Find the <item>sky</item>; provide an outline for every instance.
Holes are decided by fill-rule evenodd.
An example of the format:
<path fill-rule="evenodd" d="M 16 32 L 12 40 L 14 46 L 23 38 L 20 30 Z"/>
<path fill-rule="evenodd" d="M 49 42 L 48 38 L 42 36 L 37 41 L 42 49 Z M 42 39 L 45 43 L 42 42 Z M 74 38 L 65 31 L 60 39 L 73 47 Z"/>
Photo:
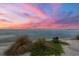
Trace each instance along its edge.
<path fill-rule="evenodd" d="M 0 29 L 79 29 L 79 4 L 77 3 L 0 3 Z"/>

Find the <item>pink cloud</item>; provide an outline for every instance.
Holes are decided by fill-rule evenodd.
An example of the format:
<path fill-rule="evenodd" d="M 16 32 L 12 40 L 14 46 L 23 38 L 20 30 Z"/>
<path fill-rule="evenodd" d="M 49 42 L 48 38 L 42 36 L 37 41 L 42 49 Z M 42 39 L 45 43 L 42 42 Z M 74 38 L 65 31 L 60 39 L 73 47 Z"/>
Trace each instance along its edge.
<path fill-rule="evenodd" d="M 46 17 L 47 19 L 47 16 L 43 11 L 38 8 L 37 8 L 31 4 L 23 4 L 23 8 L 27 11 L 29 11 L 35 14 L 40 17 Z"/>

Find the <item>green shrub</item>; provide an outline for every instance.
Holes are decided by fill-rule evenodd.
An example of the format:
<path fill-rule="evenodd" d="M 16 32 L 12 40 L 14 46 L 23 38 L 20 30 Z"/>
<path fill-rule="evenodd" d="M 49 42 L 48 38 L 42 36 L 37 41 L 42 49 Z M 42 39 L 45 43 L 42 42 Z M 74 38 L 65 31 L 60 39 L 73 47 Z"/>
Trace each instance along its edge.
<path fill-rule="evenodd" d="M 31 55 L 34 56 L 42 56 L 55 55 L 61 55 L 63 52 L 64 54 L 62 46 L 58 43 L 53 43 L 51 40 L 50 42 L 45 40 L 46 39 L 39 39 L 41 40 L 37 40 L 34 44 L 34 46 L 31 51 Z"/>

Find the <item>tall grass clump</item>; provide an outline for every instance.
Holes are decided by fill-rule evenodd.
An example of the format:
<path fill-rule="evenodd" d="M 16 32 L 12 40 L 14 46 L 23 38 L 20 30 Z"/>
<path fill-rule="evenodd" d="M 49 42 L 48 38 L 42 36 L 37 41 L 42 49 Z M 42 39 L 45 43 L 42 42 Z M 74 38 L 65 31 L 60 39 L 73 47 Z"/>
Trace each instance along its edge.
<path fill-rule="evenodd" d="M 51 47 L 52 49 L 52 45 L 45 40 L 45 38 L 40 38 L 42 39 L 38 39 L 35 43 L 34 41 L 34 45 L 31 51 L 31 55 L 34 56 L 40 56 L 51 55 L 52 54 L 51 50 L 52 51 Z"/>
<path fill-rule="evenodd" d="M 24 53 L 29 51 L 31 49 L 32 41 L 29 41 L 31 40 L 27 37 L 29 36 L 23 36 L 19 37 L 16 41 L 5 53 L 5 55 L 12 55 L 12 56 L 24 54 Z"/>
<path fill-rule="evenodd" d="M 54 42 L 50 41 L 46 41 L 46 39 L 44 38 L 40 38 L 42 39 L 38 39 L 34 44 L 34 46 L 31 51 L 31 55 L 34 56 L 44 56 L 57 55 L 55 56 L 60 55 L 63 53 L 64 53 L 64 51 L 60 43 L 59 43 L 55 41 Z M 57 41 L 58 41 L 58 40 L 57 39 Z"/>

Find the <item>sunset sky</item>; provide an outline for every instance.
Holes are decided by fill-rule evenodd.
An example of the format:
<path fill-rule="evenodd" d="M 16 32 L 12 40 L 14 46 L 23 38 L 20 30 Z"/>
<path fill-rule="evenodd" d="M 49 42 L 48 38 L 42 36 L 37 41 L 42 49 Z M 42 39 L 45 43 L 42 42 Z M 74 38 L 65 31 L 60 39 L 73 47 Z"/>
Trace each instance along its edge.
<path fill-rule="evenodd" d="M 3 4 L 4 3 L 0 4 L 0 29 L 79 29 L 79 4 L 75 3 L 64 3 L 66 4 L 62 3 L 54 3 L 50 4 L 49 2 L 49 4 L 43 3 L 31 3 L 33 4 L 29 3 L 31 4 L 28 3 L 24 4 L 26 3 L 22 4 L 24 3 L 9 4 L 5 3 Z"/>

